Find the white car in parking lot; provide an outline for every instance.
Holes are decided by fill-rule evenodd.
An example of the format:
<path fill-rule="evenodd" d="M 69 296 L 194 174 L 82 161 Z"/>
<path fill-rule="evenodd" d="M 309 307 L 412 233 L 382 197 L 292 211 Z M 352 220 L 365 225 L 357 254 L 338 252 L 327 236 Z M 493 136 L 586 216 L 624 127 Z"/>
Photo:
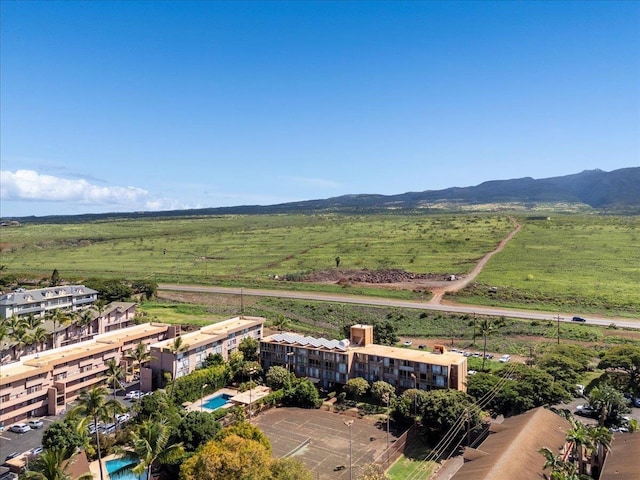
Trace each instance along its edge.
<path fill-rule="evenodd" d="M 19 423 L 12 425 L 10 429 L 12 432 L 19 433 L 25 433 L 31 430 L 30 426 L 24 423 Z"/>
<path fill-rule="evenodd" d="M 134 390 L 129 392 L 125 395 L 125 399 L 129 400 L 133 400 L 140 399 L 143 395 L 144 394 L 140 391 L 138 390 Z"/>
<path fill-rule="evenodd" d="M 124 423 L 130 420 L 130 414 L 128 413 L 123 413 L 125 414 L 117 415 L 116 417 L 117 423 Z"/>
<path fill-rule="evenodd" d="M 509 362 L 511 357 L 510 356 L 509 354 L 505 354 L 501 356 L 499 360 L 501 363 L 505 363 Z"/>
<path fill-rule="evenodd" d="M 29 420 L 27 423 L 30 428 L 33 429 L 38 429 L 43 427 L 43 421 L 38 419 L 32 419 L 34 420 Z"/>

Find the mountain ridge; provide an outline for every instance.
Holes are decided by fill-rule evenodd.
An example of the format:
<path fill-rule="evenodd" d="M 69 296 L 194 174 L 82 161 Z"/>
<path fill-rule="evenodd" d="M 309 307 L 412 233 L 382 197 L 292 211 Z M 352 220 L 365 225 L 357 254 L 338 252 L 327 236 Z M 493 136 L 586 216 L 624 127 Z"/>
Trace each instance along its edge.
<path fill-rule="evenodd" d="M 608 172 L 597 169 L 564 176 L 536 179 L 529 177 L 505 180 L 491 180 L 471 187 L 452 187 L 440 190 L 429 190 L 391 195 L 371 194 L 349 194 L 328 198 L 269 205 L 250 205 L 151 212 L 131 212 L 29 217 L 11 217 L 22 222 L 63 221 L 86 221 L 104 218 L 133 218 L 202 215 L 292 213 L 321 211 L 348 212 L 355 211 L 362 213 L 389 210 L 410 210 L 431 208 L 448 204 L 451 208 L 488 204 L 523 203 L 527 204 L 546 203 L 557 203 L 584 204 L 596 209 L 640 211 L 640 167 L 629 167 Z"/>

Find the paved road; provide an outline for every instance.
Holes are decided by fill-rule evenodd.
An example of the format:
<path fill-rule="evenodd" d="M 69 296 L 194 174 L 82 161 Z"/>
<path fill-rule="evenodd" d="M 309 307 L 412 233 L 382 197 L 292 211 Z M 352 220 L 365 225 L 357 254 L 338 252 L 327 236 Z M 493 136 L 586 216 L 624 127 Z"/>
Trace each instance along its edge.
<path fill-rule="evenodd" d="M 470 305 L 449 305 L 445 304 L 433 305 L 425 302 L 350 295 L 342 294 L 259 289 L 172 284 L 159 284 L 159 290 L 205 293 L 256 296 L 287 298 L 318 301 L 409 308 L 415 309 L 450 312 L 454 313 L 487 315 L 536 320 L 552 320 L 557 321 L 559 316 L 562 322 L 571 322 L 573 313 L 555 313 Z M 592 316 L 583 316 L 589 324 L 607 326 L 613 323 L 620 327 L 640 329 L 640 319 L 616 318 L 611 318 Z"/>

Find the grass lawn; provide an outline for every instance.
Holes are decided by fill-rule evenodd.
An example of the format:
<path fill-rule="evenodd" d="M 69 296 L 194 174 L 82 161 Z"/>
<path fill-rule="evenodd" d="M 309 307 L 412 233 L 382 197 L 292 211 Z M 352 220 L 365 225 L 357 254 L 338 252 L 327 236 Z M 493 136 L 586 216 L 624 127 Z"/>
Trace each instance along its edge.
<path fill-rule="evenodd" d="M 435 462 L 429 461 L 424 461 L 430 451 L 428 447 L 417 441 L 406 447 L 404 454 L 388 469 L 387 474 L 391 480 L 404 480 L 408 478 L 417 479 L 428 479 L 434 470 L 439 465 Z"/>

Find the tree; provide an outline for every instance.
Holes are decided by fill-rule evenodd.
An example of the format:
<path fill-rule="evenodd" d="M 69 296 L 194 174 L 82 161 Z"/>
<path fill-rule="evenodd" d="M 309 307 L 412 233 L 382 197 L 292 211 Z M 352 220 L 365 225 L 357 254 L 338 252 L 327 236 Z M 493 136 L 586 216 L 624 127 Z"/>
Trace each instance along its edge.
<path fill-rule="evenodd" d="M 274 480 L 314 480 L 314 476 L 304 465 L 300 460 L 294 458 L 288 457 L 289 458 L 271 459 L 270 474 Z"/>
<path fill-rule="evenodd" d="M 64 471 L 69 463 L 70 453 L 64 448 L 50 448 L 44 450 L 36 460 L 29 465 L 30 469 L 21 477 L 27 480 L 71 480 L 71 476 Z M 77 478 L 77 480 L 90 480 L 93 478 L 91 474 L 85 474 Z"/>
<path fill-rule="evenodd" d="M 57 347 L 57 327 L 63 326 L 68 324 L 71 322 L 71 318 L 69 314 L 61 309 L 56 309 L 46 313 L 44 318 L 48 317 L 53 323 L 52 338 L 52 347 L 55 348 Z"/>
<path fill-rule="evenodd" d="M 575 420 L 571 422 L 572 426 L 567 432 L 566 437 L 566 441 L 572 443 L 573 447 L 573 457 L 578 459 L 578 474 L 582 474 L 585 473 L 584 462 L 584 458 L 586 454 L 585 449 L 589 449 L 593 446 L 587 427 L 581 422 Z"/>
<path fill-rule="evenodd" d="M 79 423 L 82 427 L 86 426 L 88 421 L 90 421 L 97 426 L 99 421 L 109 421 L 116 413 L 124 413 L 126 410 L 124 406 L 115 400 L 105 400 L 108 393 L 105 387 L 100 386 L 84 392 L 79 396 L 77 405 L 70 410 L 69 415 L 72 418 L 81 418 Z M 95 435 L 99 466 L 100 468 L 100 478 L 103 480 L 103 472 L 99 430 L 96 429 Z"/>
<path fill-rule="evenodd" d="M 258 352 L 259 346 L 259 342 L 255 339 L 251 337 L 246 337 L 239 343 L 238 350 L 242 352 L 244 357 L 245 361 L 257 361 L 259 358 Z"/>
<path fill-rule="evenodd" d="M 289 322 L 289 320 L 285 318 L 283 314 L 278 314 L 274 320 L 273 321 L 273 326 L 277 328 L 278 331 L 282 331 L 286 326 Z"/>
<path fill-rule="evenodd" d="M 461 438 L 466 431 L 475 431 L 482 426 L 483 414 L 473 401 L 470 396 L 463 392 L 455 390 L 433 390 L 426 393 L 420 406 L 423 428 L 422 432 L 430 442 L 440 438 L 462 420 L 465 422 L 454 433 L 453 438 Z"/>
<path fill-rule="evenodd" d="M 260 443 L 250 439 L 243 438 L 237 435 L 230 435 L 218 441 L 212 441 L 207 443 L 190 458 L 183 462 L 180 472 L 180 480 L 224 480 L 231 479 L 254 480 L 270 480 L 269 470 L 271 462 L 269 451 Z"/>
<path fill-rule="evenodd" d="M 385 474 L 384 469 L 379 466 L 379 464 L 371 463 L 366 465 L 361 469 L 359 474 L 357 478 L 359 480 L 388 480 L 389 477 Z"/>
<path fill-rule="evenodd" d="M 94 313 L 92 310 L 88 309 L 79 313 L 76 320 L 77 324 L 82 330 L 82 338 L 86 337 L 88 328 L 92 323 L 94 319 Z"/>
<path fill-rule="evenodd" d="M 42 439 L 42 445 L 45 450 L 59 448 L 63 449 L 69 454 L 74 452 L 84 444 L 83 438 L 71 424 L 65 421 L 56 421 L 49 425 L 49 427 L 44 431 Z"/>
<path fill-rule="evenodd" d="M 257 427 L 249 422 L 243 421 L 221 430 L 218 435 L 217 440 L 221 440 L 229 436 L 236 435 L 244 439 L 255 441 L 262 445 L 268 453 L 271 453 L 271 443 L 267 436 Z"/>
<path fill-rule="evenodd" d="M 51 275 L 49 283 L 49 286 L 54 287 L 60 285 L 61 281 L 59 273 L 57 269 L 54 269 Z"/>
<path fill-rule="evenodd" d="M 629 412 L 626 400 L 621 392 L 616 389 L 607 383 L 592 389 L 589 395 L 589 404 L 598 412 L 599 424 L 601 426 L 617 423 L 622 415 Z"/>
<path fill-rule="evenodd" d="M 169 463 L 176 462 L 184 456 L 184 449 L 181 443 L 169 443 L 170 435 L 170 429 L 165 418 L 160 417 L 153 420 L 144 420 L 131 435 L 130 446 L 140 463 L 133 468 L 134 473 L 140 475 L 146 470 L 147 474 L 146 478 L 151 479 L 152 466 L 162 463 Z"/>
<path fill-rule="evenodd" d="M 357 399 L 366 394 L 370 387 L 370 386 L 367 380 L 358 376 L 357 378 L 349 379 L 343 388 L 344 391 L 352 398 Z"/>
<path fill-rule="evenodd" d="M 292 376 L 289 371 L 285 368 L 280 366 L 271 366 L 267 372 L 266 377 L 266 385 L 273 390 L 279 390 L 291 384 Z"/>
<path fill-rule="evenodd" d="M 142 365 L 154 359 L 154 358 L 150 353 L 147 347 L 147 345 L 142 342 L 139 342 L 134 349 L 128 350 L 127 356 L 133 360 L 134 371 L 136 366 L 140 371 Z M 138 385 L 141 385 L 141 375 L 139 375 Z"/>
<path fill-rule="evenodd" d="M 186 452 L 195 452 L 200 446 L 209 441 L 215 439 L 221 429 L 221 425 L 216 421 L 210 412 L 191 411 L 183 418 L 177 426 L 171 438 L 172 443 L 182 443 Z"/>
<path fill-rule="evenodd" d="M 107 384 L 111 386 L 113 398 L 115 399 L 118 390 L 123 389 L 121 381 L 124 376 L 124 369 L 117 363 L 115 359 L 111 359 L 107 361 L 106 380 Z"/>
<path fill-rule="evenodd" d="M 30 335 L 31 340 L 36 346 L 36 351 L 38 351 L 41 346 L 46 342 L 48 337 L 48 333 L 44 327 L 38 326 Z"/>
<path fill-rule="evenodd" d="M 313 383 L 307 378 L 300 379 L 297 379 L 292 385 L 286 389 L 282 400 L 284 404 L 291 406 L 297 406 L 303 408 L 317 408 L 322 404 L 318 391 Z"/>
<path fill-rule="evenodd" d="M 628 381 L 629 389 L 636 393 L 640 393 L 640 347 L 632 345 L 623 345 L 608 349 L 600 354 L 600 361 L 598 367 L 603 369 L 612 370 L 622 370 L 628 374 Z"/>
<path fill-rule="evenodd" d="M 500 327 L 504 325 L 504 319 L 496 320 L 489 317 L 483 317 L 477 325 L 483 338 L 483 347 L 482 366 L 482 370 L 485 371 L 485 366 L 487 346 L 487 337 L 496 330 Z"/>
<path fill-rule="evenodd" d="M 140 420 L 146 420 L 151 419 L 161 411 L 163 415 L 170 425 L 176 425 L 180 422 L 181 416 L 178 406 L 173 403 L 165 391 L 157 390 L 151 395 L 147 395 L 143 396 L 138 405 L 138 413 L 137 418 Z"/>
<path fill-rule="evenodd" d="M 391 400 L 395 395 L 395 387 L 387 382 L 381 381 L 377 381 L 372 384 L 371 389 L 371 395 L 375 398 L 382 403 L 385 395 L 388 394 Z"/>

